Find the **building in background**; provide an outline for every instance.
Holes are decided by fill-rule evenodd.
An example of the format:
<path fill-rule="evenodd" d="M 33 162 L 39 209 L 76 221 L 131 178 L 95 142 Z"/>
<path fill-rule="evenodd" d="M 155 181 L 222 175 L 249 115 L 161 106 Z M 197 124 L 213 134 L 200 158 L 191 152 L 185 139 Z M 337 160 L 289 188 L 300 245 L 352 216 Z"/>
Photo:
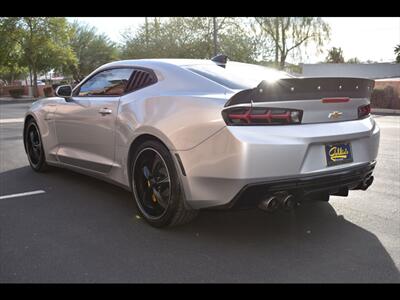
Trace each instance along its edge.
<path fill-rule="evenodd" d="M 400 64 L 392 63 L 383 63 L 361 64 L 353 64 L 343 63 L 339 64 L 327 63 L 321 63 L 317 64 L 299 64 L 302 68 L 302 72 L 301 76 L 308 77 L 357 77 L 374 79 L 391 78 L 400 78 Z"/>

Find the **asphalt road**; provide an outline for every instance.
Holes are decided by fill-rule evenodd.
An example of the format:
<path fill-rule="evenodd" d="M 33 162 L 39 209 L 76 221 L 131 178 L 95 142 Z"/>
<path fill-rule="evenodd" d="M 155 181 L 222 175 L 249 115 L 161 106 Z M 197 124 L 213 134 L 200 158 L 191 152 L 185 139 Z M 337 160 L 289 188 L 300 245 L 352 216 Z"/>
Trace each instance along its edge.
<path fill-rule="evenodd" d="M 165 230 L 154 229 L 135 216 L 137 212 L 129 193 L 117 187 L 70 171 L 54 169 L 44 174 L 35 173 L 30 169 L 23 147 L 21 134 L 23 124 L 20 120 L 30 104 L 1 104 L 0 109 L 0 196 L 43 189 L 45 193 L 16 198 L 0 199 L 0 282 L 229 282 L 400 282 L 400 116 L 375 116 L 381 128 L 381 145 L 375 175 L 375 182 L 367 192 L 353 190 L 348 198 L 332 197 L 329 203 L 316 203 L 301 205 L 293 213 L 281 212 L 268 214 L 258 210 L 227 212 L 205 211 L 193 222 L 183 227 Z M 3 119 L 15 119 L 11 124 Z"/>

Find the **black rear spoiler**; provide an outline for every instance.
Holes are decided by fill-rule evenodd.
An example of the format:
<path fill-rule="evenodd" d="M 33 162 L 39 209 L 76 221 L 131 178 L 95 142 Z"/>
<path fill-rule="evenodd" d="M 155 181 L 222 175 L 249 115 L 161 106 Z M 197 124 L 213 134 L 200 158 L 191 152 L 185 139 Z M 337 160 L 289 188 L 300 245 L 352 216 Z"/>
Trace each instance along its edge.
<path fill-rule="evenodd" d="M 319 100 L 323 98 L 338 97 L 361 98 L 370 98 L 375 82 L 369 79 L 359 78 L 329 77 L 320 77 L 316 78 L 286 78 L 280 79 L 274 82 L 262 81 L 256 88 L 243 90 L 237 93 L 229 99 L 225 106 L 229 106 L 237 104 L 256 102 L 289 101 L 296 100 Z"/>

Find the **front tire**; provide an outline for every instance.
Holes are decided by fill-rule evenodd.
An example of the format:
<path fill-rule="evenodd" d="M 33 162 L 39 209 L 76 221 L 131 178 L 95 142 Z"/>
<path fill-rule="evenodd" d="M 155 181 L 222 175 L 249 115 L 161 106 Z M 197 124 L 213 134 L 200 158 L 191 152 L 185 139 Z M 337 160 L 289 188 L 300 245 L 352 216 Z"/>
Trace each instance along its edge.
<path fill-rule="evenodd" d="M 48 169 L 48 166 L 45 159 L 45 155 L 42 140 L 38 126 L 36 122 L 32 118 L 28 123 L 26 127 L 24 139 L 25 141 L 26 150 L 29 162 L 32 169 L 37 172 L 42 172 Z"/>
<path fill-rule="evenodd" d="M 169 151 L 164 145 L 154 140 L 150 140 L 143 143 L 134 151 L 131 168 L 131 183 L 134 200 L 141 216 L 151 225 L 158 228 L 178 226 L 190 222 L 197 214 L 197 210 L 189 209 L 185 207 L 184 198 L 177 171 L 171 155 Z"/>

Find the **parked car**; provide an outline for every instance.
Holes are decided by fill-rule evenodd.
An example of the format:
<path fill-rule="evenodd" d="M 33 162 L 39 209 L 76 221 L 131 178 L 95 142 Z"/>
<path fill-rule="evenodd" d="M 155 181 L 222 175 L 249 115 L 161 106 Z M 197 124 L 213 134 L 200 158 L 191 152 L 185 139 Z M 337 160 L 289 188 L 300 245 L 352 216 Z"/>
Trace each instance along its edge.
<path fill-rule="evenodd" d="M 109 63 L 95 70 L 73 89 L 69 86 L 59 86 L 56 92 L 57 96 L 35 102 L 26 114 L 24 128 L 24 143 L 31 167 L 36 171 L 43 171 L 49 166 L 64 167 L 118 184 L 130 191 L 142 217 L 153 226 L 162 227 L 186 223 L 195 217 L 199 210 L 206 208 L 230 209 L 248 207 L 258 207 L 269 212 L 281 208 L 290 210 L 303 201 L 328 201 L 330 195 L 347 196 L 350 190 L 366 190 L 372 183 L 378 149 L 380 130 L 370 114 L 369 98 L 374 84 L 372 80 L 357 78 L 296 78 L 285 73 L 257 65 L 228 61 L 223 55 L 210 60 L 162 59 L 128 60 Z"/>

